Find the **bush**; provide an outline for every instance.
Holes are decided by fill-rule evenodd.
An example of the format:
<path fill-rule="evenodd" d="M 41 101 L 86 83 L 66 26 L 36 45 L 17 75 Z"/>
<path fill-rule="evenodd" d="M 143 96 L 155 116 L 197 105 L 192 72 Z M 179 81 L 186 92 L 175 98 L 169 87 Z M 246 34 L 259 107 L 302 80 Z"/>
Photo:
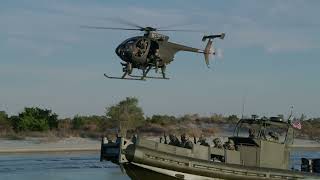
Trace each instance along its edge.
<path fill-rule="evenodd" d="M 12 117 L 12 123 L 14 127 L 15 130 L 20 131 L 48 131 L 46 130 L 57 128 L 58 122 L 58 116 L 55 114 L 51 112 L 51 110 L 37 108 L 30 108 L 26 107 L 23 112 L 22 112 L 16 117 L 17 116 Z"/>
<path fill-rule="evenodd" d="M 153 124 L 158 124 L 164 126 L 177 123 L 177 121 L 175 117 L 174 116 L 162 115 L 154 115 L 150 118 L 147 118 L 147 122 L 149 122 Z"/>
<path fill-rule="evenodd" d="M 74 129 L 78 130 L 83 129 L 85 122 L 85 118 L 77 115 L 77 116 L 74 117 L 72 121 L 72 129 Z"/>
<path fill-rule="evenodd" d="M 18 115 L 18 117 L 14 117 L 13 119 L 13 123 L 16 127 L 15 128 L 19 131 L 48 131 L 46 130 L 57 128 L 58 120 L 58 116 L 50 110 L 46 109 L 41 109 L 37 107 L 33 108 L 35 107 L 30 108 L 26 107 L 23 112 Z"/>
<path fill-rule="evenodd" d="M 10 121 L 6 112 L 2 111 L 0 111 L 0 136 L 3 136 L 7 134 L 12 132 L 12 129 Z"/>
<path fill-rule="evenodd" d="M 142 109 L 138 105 L 138 99 L 133 97 L 127 97 L 125 100 L 121 101 L 117 104 L 110 107 L 106 108 L 107 112 L 106 113 L 106 117 L 110 119 L 113 123 L 114 124 L 118 124 L 122 123 L 126 126 L 134 129 L 135 128 L 142 125 L 144 122 L 144 114 Z"/>

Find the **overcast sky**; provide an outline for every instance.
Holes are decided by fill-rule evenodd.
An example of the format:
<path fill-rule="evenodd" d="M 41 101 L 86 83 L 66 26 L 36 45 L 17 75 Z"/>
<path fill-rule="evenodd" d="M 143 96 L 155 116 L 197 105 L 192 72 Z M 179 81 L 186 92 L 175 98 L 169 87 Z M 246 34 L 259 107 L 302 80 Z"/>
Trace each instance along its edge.
<path fill-rule="evenodd" d="M 51 109 L 63 117 L 77 115 L 104 114 L 106 107 L 116 103 L 128 96 L 138 97 L 141 105 L 147 115 L 156 114 L 164 114 L 181 115 L 185 113 L 198 113 L 206 116 L 214 113 L 231 114 L 241 114 L 243 101 L 245 105 L 245 113 L 249 115 L 253 113 L 269 116 L 288 113 L 290 105 L 294 105 L 294 110 L 297 115 L 304 113 L 309 117 L 320 116 L 320 38 L 319 1 L 282 0 L 256 1 L 194 1 L 176 0 L 146 1 L 64 0 L 0 0 L 0 110 L 7 110 L 11 115 L 22 111 L 25 106 L 37 106 Z M 115 22 L 104 19 L 112 17 L 122 18 L 144 26 L 163 27 L 174 24 L 189 24 L 175 28 L 198 29 L 208 33 L 226 32 L 226 37 L 223 41 L 217 40 L 215 46 L 221 53 L 220 57 L 211 61 L 211 69 L 207 69 L 202 55 L 183 52 L 176 53 L 175 60 L 167 68 L 169 80 L 152 80 L 144 82 L 121 81 L 105 79 L 103 73 L 120 76 L 122 72 L 120 62 L 114 51 L 118 44 L 132 36 L 142 35 L 140 32 L 116 31 L 81 29 L 81 25 L 128 27 Z M 172 41 L 199 48 L 206 46 L 201 40 L 204 33 L 176 33 L 167 33 Z"/>

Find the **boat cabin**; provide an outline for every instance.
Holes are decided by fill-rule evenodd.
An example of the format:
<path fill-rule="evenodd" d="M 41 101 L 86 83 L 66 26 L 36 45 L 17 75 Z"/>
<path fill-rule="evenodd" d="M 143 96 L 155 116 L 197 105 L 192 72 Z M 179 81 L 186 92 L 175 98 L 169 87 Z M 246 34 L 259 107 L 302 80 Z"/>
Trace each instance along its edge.
<path fill-rule="evenodd" d="M 240 160 L 237 164 L 239 163 L 246 166 L 263 167 L 275 168 L 280 169 L 288 169 L 289 164 L 289 160 L 290 154 L 288 146 L 293 144 L 294 132 L 292 127 L 290 123 L 283 121 L 280 117 L 262 118 L 258 119 L 255 115 L 251 119 L 241 119 L 237 124 L 234 131 L 233 137 L 228 137 L 234 142 L 237 152 L 239 152 Z M 230 158 L 226 157 L 226 162 L 227 164 Z"/>

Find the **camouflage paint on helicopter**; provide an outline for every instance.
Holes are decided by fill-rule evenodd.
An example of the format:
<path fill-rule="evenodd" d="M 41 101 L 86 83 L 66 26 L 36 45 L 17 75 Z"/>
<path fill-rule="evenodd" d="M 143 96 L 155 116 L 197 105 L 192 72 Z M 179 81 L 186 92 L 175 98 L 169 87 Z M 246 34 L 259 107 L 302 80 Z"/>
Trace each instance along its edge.
<path fill-rule="evenodd" d="M 170 30 L 158 29 L 151 27 L 143 27 L 136 25 L 137 28 L 111 28 L 107 27 L 87 26 L 82 26 L 86 28 L 102 29 L 125 30 L 134 30 L 143 31 L 146 33 L 142 36 L 132 37 L 124 41 L 117 47 L 115 51 L 116 53 L 124 63 L 122 61 L 123 70 L 124 74 L 120 77 L 115 77 L 109 76 L 105 74 L 106 77 L 114 79 L 139 80 L 145 80 L 146 78 L 161 79 L 168 79 L 165 74 L 166 67 L 169 63 L 173 61 L 175 54 L 179 51 L 186 51 L 204 54 L 206 64 L 209 65 L 209 57 L 211 54 L 215 55 L 215 51 L 211 49 L 212 47 L 213 39 L 218 38 L 223 39 L 226 34 L 223 33 L 216 35 L 203 36 L 202 40 L 204 41 L 208 40 L 207 44 L 204 50 L 186 46 L 185 45 L 169 42 L 169 37 L 165 35 L 157 33 L 156 31 L 177 31 L 194 32 L 191 30 Z M 152 77 L 147 75 L 152 68 L 157 72 L 161 68 L 162 77 Z M 142 76 L 132 75 L 133 69 L 138 69 L 142 70 Z"/>

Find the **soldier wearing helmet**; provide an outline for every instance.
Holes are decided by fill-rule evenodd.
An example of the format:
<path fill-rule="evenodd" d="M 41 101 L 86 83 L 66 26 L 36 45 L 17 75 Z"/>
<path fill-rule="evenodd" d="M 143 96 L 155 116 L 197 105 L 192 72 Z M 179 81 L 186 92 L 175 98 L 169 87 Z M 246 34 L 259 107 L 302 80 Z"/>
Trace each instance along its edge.
<path fill-rule="evenodd" d="M 204 146 L 208 146 L 209 148 L 209 145 L 206 140 L 206 139 L 203 134 L 202 134 L 197 142 L 201 144 L 200 145 Z"/>
<path fill-rule="evenodd" d="M 183 133 L 181 136 L 181 147 L 191 149 L 193 148 L 193 143 L 189 140 L 189 136 L 187 134 Z"/>
<path fill-rule="evenodd" d="M 232 139 L 228 139 L 228 141 L 224 144 L 224 148 L 228 150 L 235 150 L 235 145 L 233 140 Z"/>
<path fill-rule="evenodd" d="M 223 147 L 223 145 L 220 138 L 215 138 L 214 140 L 213 138 L 214 147 L 217 148 L 222 149 Z"/>
<path fill-rule="evenodd" d="M 175 146 L 180 146 L 181 144 L 179 140 L 176 136 L 175 134 L 170 133 L 169 136 L 169 144 L 167 141 L 167 137 L 165 133 L 164 136 L 164 140 L 165 142 L 163 143 Z"/>

